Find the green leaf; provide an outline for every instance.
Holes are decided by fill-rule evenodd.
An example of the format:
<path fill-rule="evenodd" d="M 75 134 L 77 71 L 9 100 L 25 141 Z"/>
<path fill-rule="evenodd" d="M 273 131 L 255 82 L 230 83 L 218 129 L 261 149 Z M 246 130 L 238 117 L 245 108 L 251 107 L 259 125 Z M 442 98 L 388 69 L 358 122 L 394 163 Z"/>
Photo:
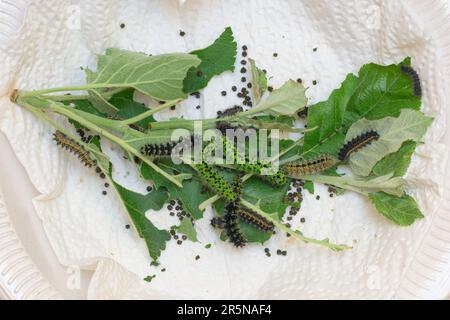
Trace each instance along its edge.
<path fill-rule="evenodd" d="M 257 67 L 255 62 L 253 59 L 249 59 L 250 64 L 251 68 L 252 80 L 252 87 L 253 97 L 256 104 L 260 102 L 268 87 L 268 81 L 266 75 L 262 70 Z"/>
<path fill-rule="evenodd" d="M 417 143 L 412 141 L 406 141 L 397 152 L 389 154 L 377 163 L 372 170 L 372 174 L 379 176 L 385 175 L 389 173 L 394 172 L 394 176 L 402 177 L 406 173 L 411 161 L 411 158 L 416 148 Z"/>
<path fill-rule="evenodd" d="M 178 227 L 175 228 L 177 231 L 178 232 L 187 236 L 188 240 L 192 241 L 193 242 L 198 242 L 197 235 L 197 233 L 194 226 L 190 220 L 188 219 L 183 219 Z"/>
<path fill-rule="evenodd" d="M 420 219 L 424 217 L 417 205 L 414 199 L 410 196 L 405 194 L 401 197 L 396 197 L 392 195 L 387 194 L 383 192 L 369 194 L 369 198 L 379 212 L 386 217 L 398 225 L 403 226 L 408 226 L 414 223 L 416 219 Z"/>
<path fill-rule="evenodd" d="M 400 65 L 410 65 L 410 59 L 406 58 L 401 64 L 385 66 L 374 64 L 364 65 L 360 70 L 358 76 L 349 73 L 340 88 L 333 91 L 328 100 L 310 106 L 308 113 L 308 128 L 319 128 L 305 134 L 302 154 L 306 159 L 324 152 L 337 156 L 338 148 L 348 128 L 356 121 L 364 117 L 370 120 L 380 119 L 389 116 L 397 117 L 403 109 L 410 109 L 419 110 L 421 103 L 421 98 L 414 95 L 413 84 L 409 76 L 401 72 Z"/>
<path fill-rule="evenodd" d="M 199 181 L 194 179 L 182 181 L 183 188 L 179 188 L 159 174 L 147 165 L 144 162 L 141 166 L 141 174 L 145 179 L 153 181 L 157 189 L 164 188 L 169 191 L 169 198 L 173 199 L 177 199 L 181 201 L 184 209 L 192 215 L 196 220 L 203 217 L 203 212 L 199 208 L 200 204 L 208 199 L 212 196 L 211 192 L 205 189 L 203 184 Z M 175 165 L 169 160 L 161 160 L 158 164 L 165 170 L 174 174 L 182 175 L 183 174 L 194 174 L 195 172 L 189 166 L 183 165 Z"/>
<path fill-rule="evenodd" d="M 103 117 L 107 116 L 106 115 L 95 108 L 89 100 L 72 100 L 74 101 L 69 101 L 65 102 L 66 105 L 70 105 L 74 107 L 74 109 L 83 111 L 97 116 Z M 75 128 L 76 129 L 81 129 L 85 130 L 85 128 L 77 122 L 70 119 L 68 120 Z"/>
<path fill-rule="evenodd" d="M 275 115 L 293 116 L 307 105 L 307 99 L 305 93 L 305 89 L 303 85 L 292 80 L 288 80 L 281 88 L 275 90 L 264 100 L 250 110 L 239 114 L 242 116 L 246 116 L 254 114 L 263 113 L 271 115 Z"/>
<path fill-rule="evenodd" d="M 169 231 L 161 230 L 155 227 L 145 214 L 149 209 L 160 210 L 168 198 L 167 192 L 154 190 L 146 195 L 139 194 L 129 190 L 114 182 L 115 187 L 128 212 L 131 219 L 139 234 L 146 242 L 150 256 L 153 260 L 157 260 L 162 252 L 166 247 L 166 242 L 171 239 Z"/>
<path fill-rule="evenodd" d="M 108 115 L 112 116 L 117 114 L 117 108 L 109 102 L 107 98 L 103 95 L 109 90 L 105 89 L 106 90 L 100 89 L 92 89 L 88 91 L 89 97 L 89 101 L 93 106 L 96 109 L 100 112 L 106 114 L 104 115 Z M 86 72 L 90 72 L 87 69 Z"/>
<path fill-rule="evenodd" d="M 403 194 L 404 180 L 400 177 L 393 177 L 392 173 L 383 176 L 367 178 L 368 177 L 345 177 L 325 175 L 313 175 L 308 177 L 309 180 L 318 183 L 327 184 L 347 190 L 353 191 L 365 194 L 367 193 L 382 192 L 388 193 L 396 196 L 400 196 Z"/>
<path fill-rule="evenodd" d="M 397 65 L 382 66 L 375 64 L 368 64 L 363 66 L 359 72 L 358 85 L 350 98 L 346 111 L 344 124 L 348 126 L 359 119 L 364 118 L 371 120 L 380 119 L 389 116 L 398 117 L 402 109 L 410 109 L 419 110 L 421 105 L 421 98 L 415 95 L 412 81 L 410 76 L 401 71 L 400 66 L 405 65 L 410 66 L 410 58 L 406 58 L 403 62 Z"/>
<path fill-rule="evenodd" d="M 310 181 L 305 181 L 304 184 L 303 188 L 307 190 L 310 194 L 314 194 L 314 183 Z"/>
<path fill-rule="evenodd" d="M 237 53 L 237 44 L 234 39 L 232 30 L 229 26 L 213 44 L 206 48 L 191 52 L 191 54 L 197 56 L 201 61 L 201 63 L 188 71 L 186 78 L 184 80 L 184 92 L 189 93 L 197 91 L 206 87 L 208 83 L 214 76 L 219 75 L 226 71 L 234 71 L 235 60 Z"/>
<path fill-rule="evenodd" d="M 146 217 L 145 213 L 150 209 L 157 210 L 161 209 L 168 199 L 168 193 L 162 190 L 153 190 L 145 195 L 137 193 L 127 189 L 115 182 L 112 176 L 112 165 L 108 158 L 101 152 L 95 152 L 91 155 L 97 160 L 97 164 L 104 174 L 108 177 L 117 193 L 140 237 L 144 239 L 146 243 L 150 257 L 155 261 L 157 260 L 166 246 L 166 242 L 170 240 L 170 233 L 165 230 L 161 230 L 155 227 L 151 221 Z M 89 144 L 89 148 L 97 149 L 101 151 L 97 146 L 95 140 Z"/>
<path fill-rule="evenodd" d="M 128 89 L 114 95 L 110 98 L 109 102 L 113 105 L 118 109 L 117 115 L 124 120 L 134 117 L 149 110 L 144 104 L 134 101 L 134 89 Z M 135 123 L 137 125 L 142 128 L 147 129 L 150 122 L 156 122 L 152 115 L 148 117 Z"/>
<path fill-rule="evenodd" d="M 358 79 L 354 74 L 349 74 L 339 89 L 334 90 L 327 101 L 320 102 L 308 108 L 308 128 L 318 127 L 318 129 L 305 134 L 302 155 L 312 157 L 321 153 L 321 149 L 326 150 L 333 145 L 333 152 L 328 153 L 336 155 L 341 146 L 345 135 L 341 132 L 346 108 L 358 84 Z M 327 144 L 324 149 L 323 144 Z"/>
<path fill-rule="evenodd" d="M 349 130 L 346 137 L 346 142 L 370 130 L 374 130 L 379 134 L 380 138 L 369 145 L 351 154 L 349 160 L 350 166 L 354 174 L 362 176 L 368 176 L 371 172 L 376 163 L 388 155 L 399 150 L 402 145 L 405 141 L 411 141 L 420 142 L 432 120 L 432 118 L 425 116 L 419 111 L 404 109 L 398 118 L 388 117 L 378 120 L 371 120 L 362 119 L 353 124 Z"/>
<path fill-rule="evenodd" d="M 256 204 L 258 203 L 260 208 L 265 211 L 273 213 L 275 212 L 279 214 L 278 218 L 281 219 L 288 205 L 284 203 L 285 197 L 290 185 L 291 180 L 280 186 L 274 186 L 266 182 L 262 181 L 256 177 L 253 177 L 245 182 L 243 189 L 243 197 L 251 203 Z"/>
<path fill-rule="evenodd" d="M 193 55 L 180 53 L 151 56 L 141 53 L 118 49 L 112 48 L 106 50 L 105 55 L 99 55 L 97 72 L 86 70 L 87 76 L 88 87 L 92 89 L 111 88 L 133 88 L 157 100 L 174 100 L 187 97 L 187 94 L 183 92 L 183 81 L 189 69 L 200 65 L 200 59 Z"/>

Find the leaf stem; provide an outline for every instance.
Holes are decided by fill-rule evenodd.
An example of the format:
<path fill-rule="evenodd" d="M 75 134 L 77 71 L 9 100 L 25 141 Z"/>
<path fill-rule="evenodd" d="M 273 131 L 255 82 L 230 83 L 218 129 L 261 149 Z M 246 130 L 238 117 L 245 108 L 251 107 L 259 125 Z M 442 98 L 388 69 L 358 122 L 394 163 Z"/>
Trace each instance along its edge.
<path fill-rule="evenodd" d="M 75 86 L 67 86 L 50 88 L 30 91 L 22 91 L 18 94 L 23 97 L 35 97 L 51 93 L 68 91 L 84 91 L 93 89 L 112 88 L 118 89 L 118 88 L 122 89 L 124 88 L 123 84 L 109 84 L 100 83 L 96 84 L 90 84 Z"/>
<path fill-rule="evenodd" d="M 273 214 L 269 214 L 261 210 L 259 207 L 252 204 L 244 199 L 241 199 L 241 204 L 249 209 L 254 211 L 273 223 L 276 227 L 296 238 L 301 240 L 307 243 L 312 243 L 323 246 L 327 247 L 334 251 L 340 251 L 345 250 L 353 248 L 347 245 L 339 244 L 334 244 L 329 242 L 328 239 L 323 240 L 319 240 L 307 237 L 298 231 L 295 231 L 289 228 L 279 221 L 273 217 Z"/>
<path fill-rule="evenodd" d="M 91 122 L 75 113 L 69 109 L 57 102 L 48 101 L 41 98 L 31 98 L 23 97 L 19 96 L 17 102 L 26 105 L 33 105 L 32 101 L 40 105 L 39 107 L 48 109 L 52 111 L 65 116 L 70 119 L 76 121 L 88 129 L 96 132 L 107 139 L 115 143 L 131 154 L 139 158 L 167 179 L 172 182 L 179 187 L 183 187 L 181 183 L 163 170 L 161 169 L 145 156 L 118 137 L 112 134 L 106 130 Z"/>
<path fill-rule="evenodd" d="M 134 117 L 125 120 L 119 121 L 122 126 L 130 125 L 145 119 L 146 118 L 156 113 L 169 108 L 175 105 L 181 101 L 182 101 L 182 99 L 179 99 L 175 100 L 169 101 L 157 107 L 149 109 L 149 110 L 142 113 Z"/>

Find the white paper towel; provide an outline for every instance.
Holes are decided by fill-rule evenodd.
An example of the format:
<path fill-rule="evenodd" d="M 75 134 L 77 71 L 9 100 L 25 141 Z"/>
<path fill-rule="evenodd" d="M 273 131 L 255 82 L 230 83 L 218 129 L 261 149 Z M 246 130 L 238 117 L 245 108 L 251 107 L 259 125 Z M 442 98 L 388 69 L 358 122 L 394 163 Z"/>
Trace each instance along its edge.
<path fill-rule="evenodd" d="M 440 64 L 442 58 L 436 48 L 432 30 L 427 29 L 418 17 L 413 16 L 404 1 L 279 1 L 250 0 L 246 1 L 190 0 L 181 5 L 176 0 L 122 1 L 103 0 L 59 1 L 31 1 L 20 34 L 2 42 L 0 76 L 3 80 L 0 86 L 0 128 L 5 132 L 34 184 L 43 195 L 33 201 L 54 249 L 63 264 L 97 268 L 89 289 L 89 298 L 391 298 L 396 296 L 400 284 L 438 208 L 443 187 L 442 163 L 447 163 L 447 146 L 440 143 L 446 129 L 445 92 Z M 317 238 L 330 237 L 333 242 L 354 244 L 352 251 L 336 253 L 277 235 L 266 245 L 273 250 L 288 249 L 288 257 L 265 257 L 262 246 L 252 245 L 240 251 L 221 241 L 209 225 L 210 210 L 205 213 L 205 219 L 198 223 L 200 244 L 186 243 L 179 247 L 171 241 L 161 259 L 161 267 L 150 267 L 144 242 L 124 226 L 130 222 L 113 195 L 101 196 L 102 183 L 97 176 L 60 150 L 51 142 L 51 130 L 24 110 L 8 101 L 8 95 L 12 88 L 34 89 L 52 86 L 83 84 L 85 78 L 79 66 L 95 66 L 96 56 L 110 46 L 156 54 L 177 51 L 185 52 L 209 45 L 227 26 L 231 26 L 239 45 L 247 44 L 251 57 L 272 76 L 269 83 L 276 87 L 288 79 L 303 78 L 311 103 L 326 99 L 349 72 L 356 72 L 363 63 L 374 62 L 387 64 L 400 61 L 410 55 L 424 82 L 424 111 L 436 118 L 424 144 L 417 152 L 407 178 L 427 218 L 408 228 L 399 228 L 380 217 L 366 200 L 355 194 L 329 199 L 325 188 L 317 186 L 317 194 L 322 195 L 320 203 L 312 196 L 306 197 L 301 213 L 308 221 L 301 226 L 303 233 Z M 239 82 L 242 75 L 238 72 L 213 79 L 202 95 L 200 112 L 194 108 L 198 101 L 191 98 L 175 113 L 166 113 L 165 117 L 182 114 L 190 118 L 214 116 L 217 110 L 232 106 L 237 100 L 229 94 L 225 99 L 219 92 Z M 129 188 L 144 192 L 145 186 L 131 166 L 110 149 L 116 168 L 115 177 Z M 151 219 L 158 225 L 172 225 L 165 210 L 159 213 L 150 212 Z M 157 277 L 149 284 L 141 280 L 154 273 Z M 215 243 L 211 249 L 203 248 L 206 243 Z M 187 33 L 183 38 L 179 36 L 180 29 Z"/>

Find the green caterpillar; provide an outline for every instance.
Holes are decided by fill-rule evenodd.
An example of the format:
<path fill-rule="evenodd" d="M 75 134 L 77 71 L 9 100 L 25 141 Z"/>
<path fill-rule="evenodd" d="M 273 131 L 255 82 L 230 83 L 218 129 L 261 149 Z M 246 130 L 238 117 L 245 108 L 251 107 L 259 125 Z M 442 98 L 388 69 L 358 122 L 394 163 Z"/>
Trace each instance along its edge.
<path fill-rule="evenodd" d="M 232 186 L 226 181 L 224 179 L 219 173 L 219 172 L 205 162 L 201 162 L 203 163 L 196 165 L 196 167 L 200 174 L 201 174 L 208 185 L 217 192 L 217 194 L 224 198 L 229 202 L 237 201 L 239 197 Z"/>
<path fill-rule="evenodd" d="M 241 163 L 243 161 L 238 161 L 238 151 L 236 147 L 227 139 L 223 139 L 223 147 L 225 156 L 230 155 L 233 159 L 237 169 L 244 172 L 249 173 L 255 174 L 275 185 L 281 185 L 286 183 L 286 177 L 283 171 L 276 171 L 273 175 L 262 175 L 262 171 L 265 169 L 268 170 L 272 170 L 274 169 L 270 163 L 263 163 L 259 160 L 252 164 L 246 156 L 245 162 Z"/>

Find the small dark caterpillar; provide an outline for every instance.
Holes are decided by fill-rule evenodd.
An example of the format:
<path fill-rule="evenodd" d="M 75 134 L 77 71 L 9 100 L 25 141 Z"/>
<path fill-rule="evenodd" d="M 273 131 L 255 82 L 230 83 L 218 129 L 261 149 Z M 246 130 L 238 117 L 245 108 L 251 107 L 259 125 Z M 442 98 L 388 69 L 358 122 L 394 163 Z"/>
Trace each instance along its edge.
<path fill-rule="evenodd" d="M 422 90 L 420 78 L 417 72 L 412 68 L 408 66 L 401 66 L 400 68 L 403 73 L 407 74 L 411 78 L 413 82 L 414 94 L 419 97 L 423 96 L 422 95 Z"/>
<path fill-rule="evenodd" d="M 234 179 L 232 183 L 232 188 L 235 194 L 236 194 L 236 198 L 238 199 L 241 197 L 242 191 L 242 175 L 240 174 L 238 174 Z"/>
<path fill-rule="evenodd" d="M 240 219 L 245 222 L 263 231 L 268 232 L 272 232 L 274 229 L 274 224 L 259 214 L 247 208 L 240 206 L 237 212 Z"/>
<path fill-rule="evenodd" d="M 68 137 L 64 133 L 57 131 L 53 134 L 53 138 L 57 145 L 67 150 L 77 156 L 84 165 L 90 168 L 96 166 L 96 161 L 91 158 L 89 152 L 81 145 Z"/>
<path fill-rule="evenodd" d="M 227 139 L 223 139 L 223 146 L 225 155 L 231 155 L 238 170 L 248 173 L 252 173 L 258 175 L 263 179 L 268 181 L 273 184 L 277 185 L 281 185 L 286 183 L 286 178 L 285 173 L 279 170 L 272 175 L 262 175 L 264 169 L 265 170 L 269 171 L 272 169 L 272 165 L 269 163 L 263 163 L 258 160 L 253 163 L 246 157 L 244 162 L 238 161 L 238 151 L 236 147 Z"/>
<path fill-rule="evenodd" d="M 169 143 L 155 144 L 147 144 L 142 147 L 141 148 L 141 153 L 148 156 L 153 157 L 160 157 L 169 156 L 171 155 L 174 148 L 178 143 L 179 142 L 167 142 Z"/>
<path fill-rule="evenodd" d="M 305 107 L 305 108 L 297 113 L 298 116 L 302 119 L 306 119 L 308 115 L 308 111 L 309 107 Z"/>
<path fill-rule="evenodd" d="M 227 109 L 223 111 L 218 111 L 217 114 L 217 118 L 223 118 L 232 116 L 238 113 L 243 112 L 243 108 L 242 106 L 234 105 L 236 106 Z"/>
<path fill-rule="evenodd" d="M 224 198 L 228 201 L 231 202 L 235 201 L 239 198 L 233 188 L 213 167 L 204 162 L 201 163 L 196 165 L 197 170 L 198 170 L 205 180 L 210 187 L 217 192 L 217 194 Z"/>
<path fill-rule="evenodd" d="M 308 175 L 316 174 L 331 168 L 335 166 L 336 162 L 334 158 L 329 155 L 325 154 L 316 158 L 308 160 L 301 160 L 289 162 L 285 164 L 284 169 L 285 173 L 288 175 L 296 178 Z"/>
<path fill-rule="evenodd" d="M 186 137 L 185 139 L 181 138 L 178 142 L 156 143 L 147 144 L 141 147 L 140 152 L 145 155 L 147 156 L 154 157 L 166 157 L 171 156 L 174 149 L 178 144 L 182 147 L 186 147 L 187 145 L 192 143 L 194 138 L 192 137 Z"/>
<path fill-rule="evenodd" d="M 225 207 L 224 215 L 222 219 L 222 224 L 230 242 L 234 244 L 234 246 L 239 247 L 243 247 L 247 242 L 239 227 L 239 217 L 237 212 L 238 208 L 236 202 L 229 202 Z"/>
<path fill-rule="evenodd" d="M 379 139 L 379 135 L 376 131 L 371 130 L 355 138 L 348 142 L 343 146 L 339 152 L 338 157 L 339 161 L 345 161 L 350 155 L 352 153 L 366 146 Z"/>

